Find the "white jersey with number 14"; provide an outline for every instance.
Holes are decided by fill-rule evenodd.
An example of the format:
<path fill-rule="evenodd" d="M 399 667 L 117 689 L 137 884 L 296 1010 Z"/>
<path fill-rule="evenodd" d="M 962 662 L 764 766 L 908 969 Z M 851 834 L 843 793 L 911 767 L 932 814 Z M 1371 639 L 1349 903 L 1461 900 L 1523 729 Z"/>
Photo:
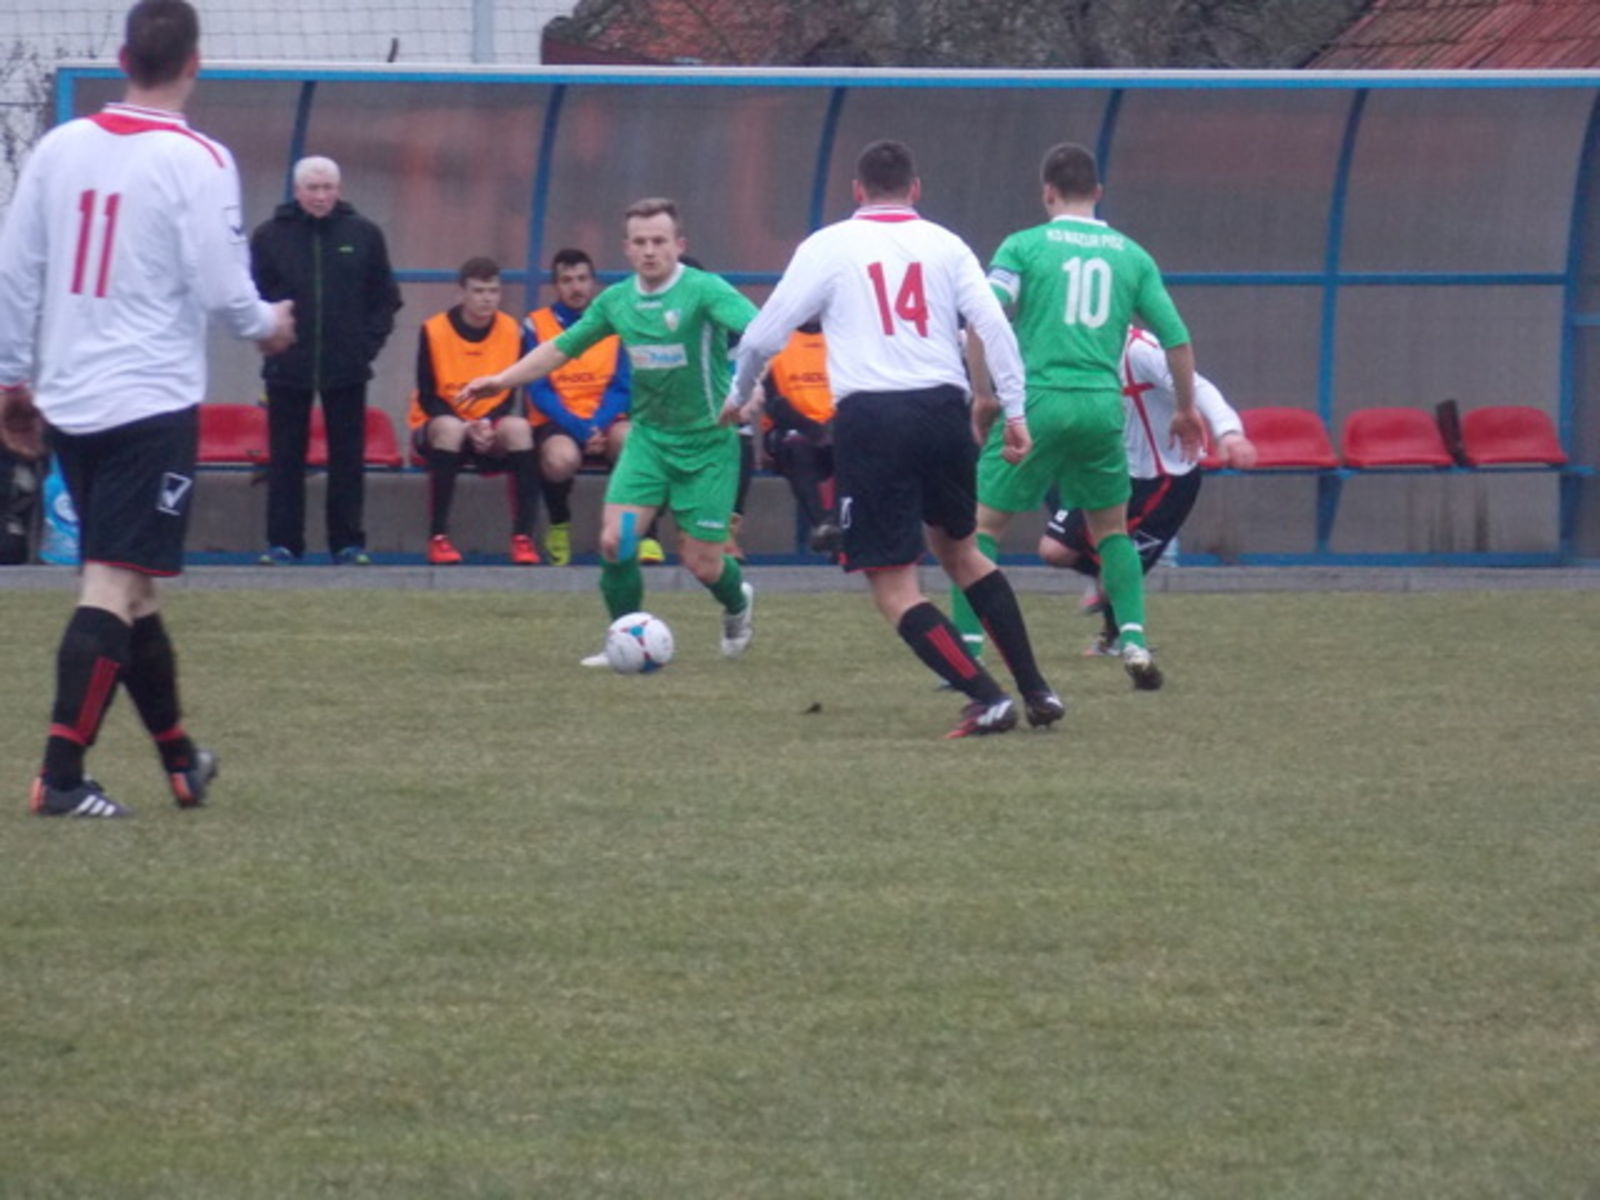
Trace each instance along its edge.
<path fill-rule="evenodd" d="M 829 379 L 838 400 L 859 392 L 901 392 L 946 385 L 969 391 L 960 338 L 961 319 L 982 339 L 997 392 L 1008 415 L 1021 415 L 1024 399 L 1022 366 L 1015 336 L 971 249 L 957 235 L 902 206 L 874 205 L 813 234 L 800 244 L 775 290 L 740 340 L 735 397 L 747 400 L 767 359 L 783 347 L 794 327 L 820 318 L 826 340 Z"/>

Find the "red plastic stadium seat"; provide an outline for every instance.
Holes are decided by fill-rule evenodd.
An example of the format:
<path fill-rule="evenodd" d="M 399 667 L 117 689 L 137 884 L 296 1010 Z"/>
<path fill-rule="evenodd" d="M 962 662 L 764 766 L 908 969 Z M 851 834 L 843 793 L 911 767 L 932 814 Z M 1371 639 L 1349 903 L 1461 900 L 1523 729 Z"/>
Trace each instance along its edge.
<path fill-rule="evenodd" d="M 1254 444 L 1259 454 L 1255 469 L 1288 468 L 1332 469 L 1340 465 L 1326 430 L 1317 414 L 1306 409 L 1286 407 L 1262 407 L 1243 411 L 1241 417 L 1246 435 Z"/>
<path fill-rule="evenodd" d="M 264 463 L 269 455 L 266 410 L 255 404 L 203 403 L 199 411 L 198 462 L 204 464 L 225 465 L 254 465 Z"/>
<path fill-rule="evenodd" d="M 1499 464 L 1532 464 L 1563 466 L 1568 462 L 1551 419 L 1543 410 L 1525 405 L 1497 405 L 1467 411 L 1462 418 L 1462 445 L 1464 456 L 1469 465 L 1480 466 Z"/>
<path fill-rule="evenodd" d="M 366 432 L 365 461 L 367 465 L 395 469 L 403 466 L 403 459 L 393 422 L 385 410 L 369 406 L 365 413 Z"/>
<path fill-rule="evenodd" d="M 1345 464 L 1355 468 L 1410 467 L 1449 467 L 1455 464 L 1445 444 L 1433 413 L 1428 410 L 1398 407 L 1378 407 L 1356 411 L 1349 416 L 1344 426 L 1343 447 Z"/>
<path fill-rule="evenodd" d="M 384 410 L 368 406 L 365 411 L 365 431 L 366 443 L 364 461 L 367 465 L 398 469 L 404 463 L 392 422 Z M 309 467 L 326 468 L 328 464 L 328 447 L 326 421 L 321 405 L 312 409 L 306 461 Z"/>

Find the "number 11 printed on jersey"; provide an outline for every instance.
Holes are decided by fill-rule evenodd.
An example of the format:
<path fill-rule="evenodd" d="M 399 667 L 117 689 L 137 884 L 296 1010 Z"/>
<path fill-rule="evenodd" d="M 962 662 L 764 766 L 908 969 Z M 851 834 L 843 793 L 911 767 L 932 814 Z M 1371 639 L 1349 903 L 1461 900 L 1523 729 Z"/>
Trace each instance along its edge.
<path fill-rule="evenodd" d="M 82 295 L 85 287 L 85 272 L 91 249 L 97 194 L 93 188 L 81 192 L 78 205 L 80 219 L 71 289 L 71 294 Z M 118 214 L 121 198 L 120 193 L 111 193 L 105 196 L 103 223 L 104 229 L 93 295 L 98 299 L 106 296 Z"/>

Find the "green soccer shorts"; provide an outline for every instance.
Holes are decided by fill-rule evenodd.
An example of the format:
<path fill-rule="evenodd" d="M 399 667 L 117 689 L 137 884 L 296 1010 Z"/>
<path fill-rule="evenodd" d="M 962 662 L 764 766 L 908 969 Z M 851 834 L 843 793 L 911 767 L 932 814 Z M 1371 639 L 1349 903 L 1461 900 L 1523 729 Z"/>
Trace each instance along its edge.
<path fill-rule="evenodd" d="M 1029 392 L 1026 413 L 1034 448 L 1020 464 L 1012 465 L 1002 459 L 1003 428 L 997 420 L 980 458 L 978 474 L 978 503 L 1003 512 L 1021 512 L 1037 508 L 1053 484 L 1060 490 L 1060 507 L 1096 510 L 1127 503 L 1131 490 L 1124 440 L 1125 409 L 1121 391 L 1067 392 L 1034 389 Z"/>
<path fill-rule="evenodd" d="M 730 428 L 684 432 L 663 432 L 636 421 L 611 474 L 604 498 L 607 504 L 670 509 L 682 534 L 707 542 L 726 542 L 738 485 L 739 455 L 736 431 Z"/>

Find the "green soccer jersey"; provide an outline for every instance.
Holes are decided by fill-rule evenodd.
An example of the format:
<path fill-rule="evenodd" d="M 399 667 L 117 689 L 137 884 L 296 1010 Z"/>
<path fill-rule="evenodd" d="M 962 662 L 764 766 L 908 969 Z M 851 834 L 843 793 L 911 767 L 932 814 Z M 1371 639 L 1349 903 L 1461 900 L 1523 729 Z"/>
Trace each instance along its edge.
<path fill-rule="evenodd" d="M 684 266 L 674 280 L 660 292 L 643 292 L 636 275 L 607 288 L 588 307 L 581 319 L 555 339 L 555 346 L 573 358 L 604 337 L 619 335 L 631 369 L 630 419 L 644 427 L 673 432 L 715 431 L 730 385 L 729 334 L 740 334 L 757 313 L 755 305 L 719 276 Z"/>
<path fill-rule="evenodd" d="M 1030 387 L 1062 391 L 1120 389 L 1119 365 L 1129 326 L 1136 316 L 1167 348 L 1189 343 L 1190 338 L 1151 256 L 1137 243 L 1098 220 L 1064 216 L 1008 236 L 991 261 L 988 281 L 1003 304 L 1014 308 L 1014 322 Z"/>

